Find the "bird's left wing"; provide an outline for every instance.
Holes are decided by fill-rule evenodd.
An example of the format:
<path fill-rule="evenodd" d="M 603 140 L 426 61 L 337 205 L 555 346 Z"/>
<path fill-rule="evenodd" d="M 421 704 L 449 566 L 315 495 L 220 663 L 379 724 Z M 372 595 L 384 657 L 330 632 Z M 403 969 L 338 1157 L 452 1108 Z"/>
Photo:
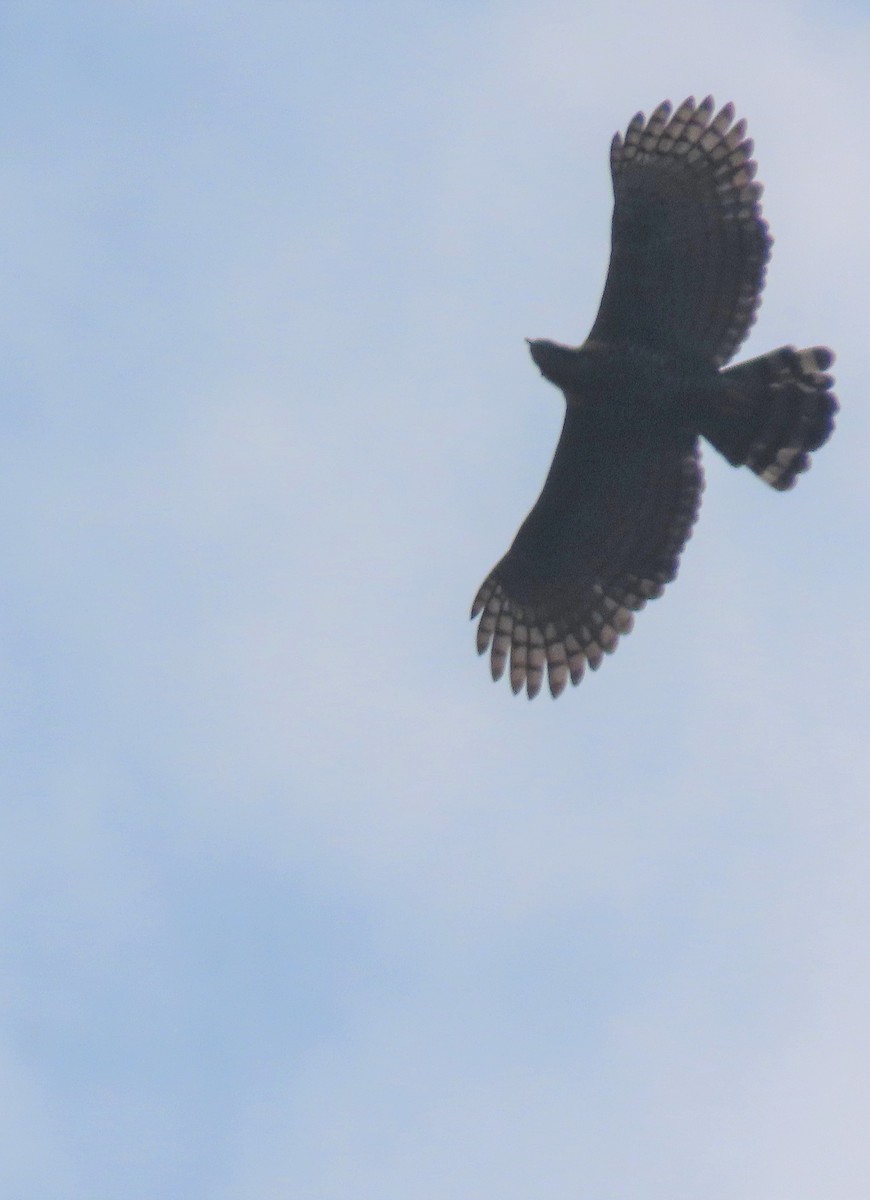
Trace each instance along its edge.
<path fill-rule="evenodd" d="M 753 144 L 745 135 L 745 121 L 734 122 L 734 106 L 727 104 L 715 115 L 711 96 L 697 105 L 690 97 L 672 114 L 669 102 L 661 104 L 646 122 L 641 112 L 630 122 L 624 139 L 616 134 L 610 151 L 615 202 L 610 263 L 601 306 L 589 338 L 615 344 L 627 341 L 658 351 L 719 366 L 728 361 L 747 334 L 758 306 L 771 240 L 760 210 L 761 186 L 754 182 Z"/>
<path fill-rule="evenodd" d="M 597 669 L 605 652 L 614 650 L 620 634 L 630 631 L 634 613 L 676 576 L 680 554 L 697 515 L 703 483 L 696 436 L 688 432 L 658 431 L 646 425 L 634 434 L 589 429 L 588 416 L 569 403 L 559 444 L 541 496 L 521 527 L 511 547 L 479 589 L 470 615 L 480 617 L 476 644 L 481 654 L 490 647 L 492 678 L 499 679 L 508 663 L 513 692 L 526 688 L 530 699 L 539 692 L 546 668 L 551 693 L 558 696 L 569 681 L 579 684 L 587 664 Z"/>

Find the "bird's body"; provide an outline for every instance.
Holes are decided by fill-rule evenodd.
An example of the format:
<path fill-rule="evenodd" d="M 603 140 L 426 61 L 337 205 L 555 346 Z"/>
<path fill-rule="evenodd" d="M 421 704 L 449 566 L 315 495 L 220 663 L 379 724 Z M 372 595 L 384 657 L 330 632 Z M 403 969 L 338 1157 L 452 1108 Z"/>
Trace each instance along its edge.
<path fill-rule="evenodd" d="M 529 342 L 531 355 L 544 376 L 562 390 L 569 407 L 592 414 L 603 423 L 641 424 L 662 419 L 684 420 L 696 425 L 703 399 L 717 390 L 720 378 L 718 372 L 707 364 L 679 360 L 676 356 L 659 353 L 642 345 L 612 346 L 606 343 L 588 341 L 576 349 L 544 340 Z"/>
<path fill-rule="evenodd" d="M 699 507 L 703 485 L 698 438 L 704 436 L 734 465 L 746 465 L 776 490 L 787 490 L 830 434 L 836 405 L 826 371 L 834 356 L 822 347 L 798 352 L 788 346 L 728 369 L 724 367 L 754 322 L 771 241 L 760 212 L 751 143 L 729 104 L 714 117 L 711 97 L 697 105 L 689 98 L 673 114 L 667 101 L 647 121 L 638 113 L 622 140 L 617 134 L 610 154 L 615 196 L 611 261 L 600 309 L 588 340 L 576 349 L 544 340 L 530 341 L 530 351 L 542 374 L 563 391 L 567 405 L 564 426 L 543 491 L 508 551 L 479 589 L 471 615 L 481 614 L 477 649 L 491 649 L 492 674 L 497 679 L 509 663 L 512 688 L 536 695 L 546 672 L 553 695 L 581 679 L 587 664 L 595 669 L 632 625 L 634 613 L 673 579 Z"/>

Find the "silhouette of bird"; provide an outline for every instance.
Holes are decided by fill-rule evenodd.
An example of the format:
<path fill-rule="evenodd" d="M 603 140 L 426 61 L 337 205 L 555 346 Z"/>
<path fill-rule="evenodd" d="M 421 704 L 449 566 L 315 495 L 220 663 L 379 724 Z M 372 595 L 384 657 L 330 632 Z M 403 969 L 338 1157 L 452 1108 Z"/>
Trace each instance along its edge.
<path fill-rule="evenodd" d="M 675 110 L 666 100 L 646 120 L 641 112 L 613 139 L 610 158 L 614 193 L 611 257 L 600 310 L 587 340 L 577 349 L 545 340 L 529 341 L 530 354 L 544 377 L 563 390 L 566 406 L 564 425 L 542 493 L 506 553 L 479 588 L 470 615 L 480 617 L 476 644 L 481 655 L 488 650 L 494 680 L 508 667 L 512 691 L 538 694 L 546 672 L 553 697 L 582 679 L 587 665 L 594 670 L 632 627 L 634 614 L 676 577 L 681 553 L 697 516 L 703 485 L 699 440 L 702 435 L 734 466 L 746 466 L 778 492 L 790 488 L 831 433 L 837 405 L 827 371 L 834 359 L 831 350 L 782 348 L 726 368 L 755 320 L 772 240 L 761 214 L 752 143 L 729 103 L 716 114 L 712 96 L 697 104 L 690 97 Z"/>

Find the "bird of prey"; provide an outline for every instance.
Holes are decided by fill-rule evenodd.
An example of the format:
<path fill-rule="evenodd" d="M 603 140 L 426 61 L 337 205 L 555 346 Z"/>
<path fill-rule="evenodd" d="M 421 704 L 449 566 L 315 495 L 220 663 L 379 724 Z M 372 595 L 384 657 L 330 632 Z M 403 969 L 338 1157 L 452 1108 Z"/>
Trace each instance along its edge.
<path fill-rule="evenodd" d="M 752 143 L 729 102 L 717 114 L 712 96 L 698 104 L 690 97 L 675 110 L 666 100 L 647 119 L 639 112 L 612 142 L 610 159 L 614 196 L 611 256 L 600 309 L 587 340 L 576 349 L 546 340 L 529 341 L 531 356 L 545 378 L 564 391 L 565 423 L 543 491 L 506 552 L 479 589 L 470 615 L 480 617 L 476 644 L 481 655 L 488 650 L 494 680 L 508 667 L 512 691 L 538 694 L 546 672 L 553 697 L 582 679 L 586 666 L 596 669 L 633 625 L 633 615 L 675 578 L 682 551 L 697 516 L 703 484 L 698 438 L 703 435 L 733 466 L 745 466 L 778 492 L 790 488 L 832 431 L 837 404 L 827 370 L 834 359 L 830 349 L 784 347 L 726 368 L 756 317 L 772 240 L 761 214 Z"/>

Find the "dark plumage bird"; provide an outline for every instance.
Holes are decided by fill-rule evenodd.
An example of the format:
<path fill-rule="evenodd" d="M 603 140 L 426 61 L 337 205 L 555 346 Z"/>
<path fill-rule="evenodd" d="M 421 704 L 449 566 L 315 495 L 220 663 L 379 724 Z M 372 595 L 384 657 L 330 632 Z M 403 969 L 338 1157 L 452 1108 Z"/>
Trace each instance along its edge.
<path fill-rule="evenodd" d="M 594 670 L 632 627 L 633 615 L 672 580 L 698 512 L 703 484 L 698 437 L 703 436 L 734 466 L 746 466 L 777 491 L 789 489 L 831 432 L 837 405 L 827 370 L 834 359 L 830 349 L 784 347 L 726 369 L 755 319 L 772 242 L 760 208 L 752 141 L 729 103 L 715 115 L 711 96 L 697 104 L 690 97 L 674 111 L 664 101 L 646 121 L 640 112 L 610 147 L 614 197 L 611 259 L 600 309 L 588 339 L 577 349 L 542 340 L 529 342 L 531 355 L 543 375 L 563 391 L 567 405 L 564 426 L 544 488 L 509 549 L 479 589 L 471 613 L 479 616 L 478 652 L 489 650 L 493 678 L 498 679 L 508 664 L 513 691 L 537 695 L 546 671 L 553 696 L 582 679 L 587 664 Z"/>

